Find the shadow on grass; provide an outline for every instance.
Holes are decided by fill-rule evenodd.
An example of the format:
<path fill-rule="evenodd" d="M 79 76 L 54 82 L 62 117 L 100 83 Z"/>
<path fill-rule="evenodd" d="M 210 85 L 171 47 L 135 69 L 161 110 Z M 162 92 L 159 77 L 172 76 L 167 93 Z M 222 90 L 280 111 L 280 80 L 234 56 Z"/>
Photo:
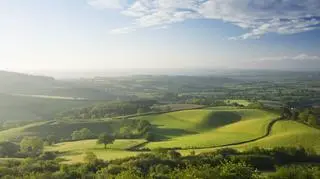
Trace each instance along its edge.
<path fill-rule="evenodd" d="M 155 140 L 158 141 L 167 140 L 171 138 L 172 137 L 177 137 L 187 135 L 194 134 L 198 134 L 197 132 L 184 130 L 185 129 L 168 128 L 159 128 L 159 126 L 155 126 L 152 130 L 152 131 L 155 135 Z M 168 137 L 169 136 L 171 137 Z"/>
<path fill-rule="evenodd" d="M 197 128 L 202 129 L 211 129 L 221 127 L 230 124 L 240 121 L 242 117 L 238 114 L 234 112 L 224 111 L 220 111 L 222 112 L 214 112 L 209 114 L 197 127 Z"/>

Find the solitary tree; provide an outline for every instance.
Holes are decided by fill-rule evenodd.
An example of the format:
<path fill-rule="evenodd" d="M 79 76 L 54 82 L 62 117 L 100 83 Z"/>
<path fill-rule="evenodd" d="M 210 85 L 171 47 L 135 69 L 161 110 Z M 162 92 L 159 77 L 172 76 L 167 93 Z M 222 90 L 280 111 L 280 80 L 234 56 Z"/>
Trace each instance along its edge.
<path fill-rule="evenodd" d="M 115 141 L 115 137 L 106 133 L 103 133 L 99 135 L 97 143 L 100 144 L 104 144 L 104 148 L 106 149 L 107 144 L 111 144 Z"/>

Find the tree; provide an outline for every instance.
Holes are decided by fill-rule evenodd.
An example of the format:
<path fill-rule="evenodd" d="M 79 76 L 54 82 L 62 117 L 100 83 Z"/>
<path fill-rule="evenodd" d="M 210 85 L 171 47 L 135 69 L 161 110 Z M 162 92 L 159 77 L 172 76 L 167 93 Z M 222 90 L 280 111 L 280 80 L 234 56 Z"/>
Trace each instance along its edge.
<path fill-rule="evenodd" d="M 176 160 L 180 158 L 181 156 L 182 155 L 178 152 L 174 150 L 170 150 L 169 152 L 168 150 L 168 155 L 171 160 Z"/>
<path fill-rule="evenodd" d="M 106 133 L 103 133 L 99 135 L 97 142 L 99 144 L 104 144 L 104 148 L 106 149 L 107 144 L 111 144 L 115 141 L 115 137 Z"/>
<path fill-rule="evenodd" d="M 72 135 L 71 133 L 72 140 L 77 140 L 90 139 L 94 137 L 94 133 L 90 130 L 86 128 L 83 128 L 80 130 L 73 131 Z"/>
<path fill-rule="evenodd" d="M 46 140 L 49 146 L 50 144 L 50 146 L 53 145 L 55 142 L 56 144 L 56 137 L 53 135 L 48 135 L 46 138 Z"/>
<path fill-rule="evenodd" d="M 153 133 L 149 132 L 147 132 L 144 136 L 147 141 L 149 142 L 154 141 L 156 137 Z"/>
<path fill-rule="evenodd" d="M 308 122 L 309 111 L 308 110 L 304 110 L 306 111 L 301 112 L 298 117 L 299 117 L 299 120 L 303 122 Z"/>
<path fill-rule="evenodd" d="M 284 107 L 282 113 L 282 115 L 281 116 L 287 119 L 290 119 L 292 115 L 291 110 L 290 111 L 289 107 Z"/>
<path fill-rule="evenodd" d="M 20 150 L 23 152 L 35 154 L 38 154 L 42 152 L 44 145 L 43 140 L 41 138 L 37 137 L 24 137 L 22 141 L 20 143 Z"/>
<path fill-rule="evenodd" d="M 97 156 L 92 152 L 88 152 L 90 151 L 86 152 L 84 158 L 83 158 L 86 163 L 95 163 L 93 162 L 97 161 Z"/>
<path fill-rule="evenodd" d="M 308 124 L 314 126 L 318 125 L 317 124 L 317 118 L 314 114 L 310 114 L 308 117 Z"/>

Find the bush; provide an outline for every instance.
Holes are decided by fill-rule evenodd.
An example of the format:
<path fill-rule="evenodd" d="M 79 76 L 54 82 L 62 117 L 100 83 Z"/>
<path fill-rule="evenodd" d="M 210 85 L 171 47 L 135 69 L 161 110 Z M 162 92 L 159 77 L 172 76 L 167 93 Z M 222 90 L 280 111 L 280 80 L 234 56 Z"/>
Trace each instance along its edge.
<path fill-rule="evenodd" d="M 240 162 L 250 164 L 251 166 L 260 170 L 273 170 L 274 168 L 275 162 L 273 158 L 273 157 L 268 156 L 264 155 L 236 155 L 230 157 L 232 161 L 236 162 Z"/>
<path fill-rule="evenodd" d="M 233 163 L 235 162 L 226 161 L 220 165 L 220 178 L 223 179 L 254 179 L 258 178 L 259 174 L 255 169 L 243 162 Z"/>
<path fill-rule="evenodd" d="M 281 167 L 277 169 L 276 173 L 270 175 L 270 179 L 319 179 L 320 175 L 320 169 L 318 166 L 317 168 L 313 167 L 299 166 L 293 166 L 295 165 L 291 166 Z"/>

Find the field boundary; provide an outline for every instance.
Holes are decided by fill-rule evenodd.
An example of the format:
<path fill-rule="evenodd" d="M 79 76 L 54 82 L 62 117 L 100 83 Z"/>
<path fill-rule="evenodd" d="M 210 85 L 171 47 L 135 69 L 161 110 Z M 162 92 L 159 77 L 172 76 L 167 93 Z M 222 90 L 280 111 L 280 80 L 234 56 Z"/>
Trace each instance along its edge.
<path fill-rule="evenodd" d="M 196 149 L 194 150 L 201 149 L 213 149 L 217 148 L 226 147 L 237 145 L 245 144 L 257 141 L 267 137 L 270 135 L 273 125 L 277 122 L 283 119 L 283 118 L 280 117 L 273 120 L 269 123 L 268 124 L 267 129 L 264 135 L 261 136 L 256 138 L 244 141 L 238 142 L 227 144 L 216 146 L 204 147 L 200 147 L 182 148 L 165 148 L 163 149 L 174 150 L 185 150 Z M 136 149 L 133 151 L 142 151 L 140 150 L 136 150 L 139 147 L 141 147 L 148 143 L 149 142 L 144 142 L 146 143 L 141 144 L 137 147 L 138 146 L 134 146 L 136 147 L 131 149 Z"/>

